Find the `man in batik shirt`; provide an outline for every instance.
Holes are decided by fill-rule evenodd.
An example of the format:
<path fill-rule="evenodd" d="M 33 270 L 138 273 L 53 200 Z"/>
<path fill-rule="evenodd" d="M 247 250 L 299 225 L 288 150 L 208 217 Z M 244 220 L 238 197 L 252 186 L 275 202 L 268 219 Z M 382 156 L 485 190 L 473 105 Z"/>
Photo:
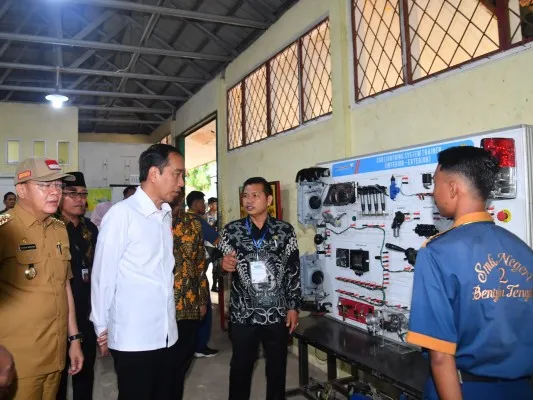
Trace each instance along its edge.
<path fill-rule="evenodd" d="M 298 311 L 301 301 L 299 252 L 295 231 L 289 223 L 270 217 L 267 210 L 273 200 L 271 187 L 263 177 L 249 178 L 243 185 L 243 204 L 248 215 L 246 218 L 234 221 L 224 227 L 218 247 L 223 252 L 222 269 L 232 274 L 230 301 L 230 317 L 232 329 L 232 344 L 233 352 L 231 362 L 229 400 L 249 400 L 253 370 L 260 342 L 262 344 L 266 360 L 267 400 L 285 400 L 285 386 L 288 339 L 298 324 Z"/>
<path fill-rule="evenodd" d="M 183 206 L 184 194 L 182 190 L 172 205 L 173 213 L 173 228 L 175 267 L 175 283 L 174 288 L 176 308 L 176 316 L 178 328 L 178 349 L 176 353 L 180 356 L 179 368 L 177 372 L 177 382 L 178 390 L 176 398 L 183 399 L 184 382 L 186 375 L 193 359 L 198 331 L 202 319 L 206 313 L 209 293 L 207 278 L 205 274 L 205 268 L 206 256 L 201 224 L 193 214 L 186 213 Z"/>

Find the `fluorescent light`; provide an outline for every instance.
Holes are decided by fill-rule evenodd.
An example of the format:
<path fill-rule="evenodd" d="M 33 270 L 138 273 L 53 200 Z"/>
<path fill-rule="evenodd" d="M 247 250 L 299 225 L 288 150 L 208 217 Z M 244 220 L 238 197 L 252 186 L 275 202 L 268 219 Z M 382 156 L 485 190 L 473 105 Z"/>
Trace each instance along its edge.
<path fill-rule="evenodd" d="M 68 101 L 69 99 L 68 97 L 63 95 L 57 94 L 50 94 L 45 97 L 46 100 L 50 101 L 53 107 L 56 108 L 61 108 L 64 102 Z"/>

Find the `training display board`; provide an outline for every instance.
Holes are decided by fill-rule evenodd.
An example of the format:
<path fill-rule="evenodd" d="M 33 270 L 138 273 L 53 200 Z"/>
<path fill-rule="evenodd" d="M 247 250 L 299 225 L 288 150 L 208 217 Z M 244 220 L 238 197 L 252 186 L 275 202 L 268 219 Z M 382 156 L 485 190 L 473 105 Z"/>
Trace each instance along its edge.
<path fill-rule="evenodd" d="M 471 146 L 484 147 L 492 151 L 499 151 L 501 171 L 497 186 L 488 207 L 497 224 L 511 231 L 531 245 L 531 172 L 532 130 L 527 127 L 517 127 L 437 143 L 335 162 L 319 164 L 313 173 L 299 177 L 298 216 L 300 223 L 316 227 L 316 254 L 302 256 L 302 291 L 307 300 L 318 299 L 333 304 L 329 316 L 399 343 L 404 342 L 409 316 L 416 252 L 428 238 L 451 227 L 453 221 L 440 216 L 433 200 L 433 178 L 439 151 L 456 146 Z"/>

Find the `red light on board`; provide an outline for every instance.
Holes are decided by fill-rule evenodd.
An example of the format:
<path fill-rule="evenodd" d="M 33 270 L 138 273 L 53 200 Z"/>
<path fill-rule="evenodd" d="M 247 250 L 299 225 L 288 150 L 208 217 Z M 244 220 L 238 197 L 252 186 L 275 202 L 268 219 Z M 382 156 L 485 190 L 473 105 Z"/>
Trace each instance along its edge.
<path fill-rule="evenodd" d="M 486 138 L 481 140 L 481 145 L 484 149 L 488 151 L 494 156 L 498 159 L 499 165 L 501 168 L 508 167 L 516 167 L 515 146 L 514 139 L 508 138 Z"/>

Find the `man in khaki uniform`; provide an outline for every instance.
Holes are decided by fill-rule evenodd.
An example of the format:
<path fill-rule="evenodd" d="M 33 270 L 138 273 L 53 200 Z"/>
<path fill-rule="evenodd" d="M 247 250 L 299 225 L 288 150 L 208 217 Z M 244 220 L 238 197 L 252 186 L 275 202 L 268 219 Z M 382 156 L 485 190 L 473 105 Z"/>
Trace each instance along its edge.
<path fill-rule="evenodd" d="M 81 338 L 76 323 L 74 304 L 69 280 L 72 276 L 70 268 L 70 256 L 68 236 L 64 223 L 50 216 L 56 212 L 62 194 L 63 180 L 73 180 L 73 176 L 62 173 L 57 161 L 41 157 L 26 159 L 18 165 L 14 180 L 19 203 L 7 214 L 0 215 L 0 341 L 13 355 L 18 376 L 11 389 L 10 398 L 18 400 L 55 400 L 61 372 L 65 366 L 66 337 L 71 341 L 69 373 L 76 374 L 82 369 L 83 359 L 80 343 Z"/>

